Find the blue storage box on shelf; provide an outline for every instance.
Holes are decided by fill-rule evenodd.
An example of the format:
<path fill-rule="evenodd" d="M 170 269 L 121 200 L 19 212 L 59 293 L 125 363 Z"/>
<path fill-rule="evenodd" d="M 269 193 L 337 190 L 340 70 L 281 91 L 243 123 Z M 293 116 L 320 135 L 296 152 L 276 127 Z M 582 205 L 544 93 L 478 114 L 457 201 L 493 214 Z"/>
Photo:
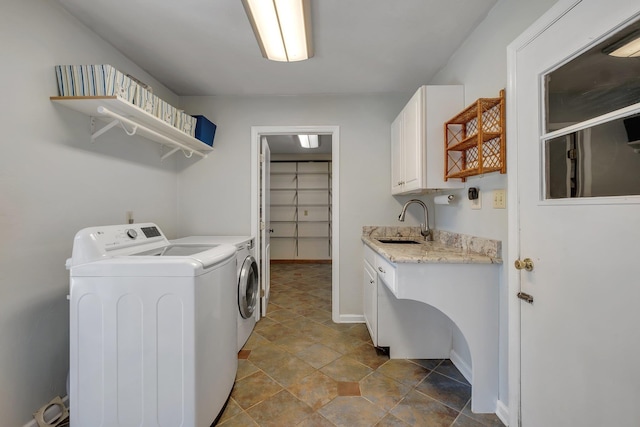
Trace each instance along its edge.
<path fill-rule="evenodd" d="M 211 146 L 213 146 L 214 139 L 216 130 L 216 125 L 209 120 L 205 117 L 201 115 L 193 115 L 196 119 L 195 134 L 195 138 Z"/>

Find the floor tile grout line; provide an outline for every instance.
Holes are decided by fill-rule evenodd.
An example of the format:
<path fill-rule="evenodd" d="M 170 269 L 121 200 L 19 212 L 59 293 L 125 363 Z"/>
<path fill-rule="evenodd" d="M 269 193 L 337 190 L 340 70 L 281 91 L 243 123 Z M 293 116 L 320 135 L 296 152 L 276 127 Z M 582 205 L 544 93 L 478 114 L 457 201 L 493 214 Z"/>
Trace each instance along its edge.
<path fill-rule="evenodd" d="M 431 370 L 435 373 L 445 377 L 463 385 L 467 386 L 471 388 L 471 386 L 468 382 L 464 381 L 462 381 L 458 379 L 451 376 L 445 374 L 434 369 L 435 370 Z"/>
<path fill-rule="evenodd" d="M 462 411 L 466 405 L 470 402 L 471 398 L 467 399 L 462 407 L 462 409 L 457 409 L 446 403 L 440 400 L 435 397 L 425 393 L 417 389 L 418 385 L 422 383 L 424 379 L 418 383 L 414 388 L 414 391 L 435 401 L 459 413 L 462 413 Z"/>

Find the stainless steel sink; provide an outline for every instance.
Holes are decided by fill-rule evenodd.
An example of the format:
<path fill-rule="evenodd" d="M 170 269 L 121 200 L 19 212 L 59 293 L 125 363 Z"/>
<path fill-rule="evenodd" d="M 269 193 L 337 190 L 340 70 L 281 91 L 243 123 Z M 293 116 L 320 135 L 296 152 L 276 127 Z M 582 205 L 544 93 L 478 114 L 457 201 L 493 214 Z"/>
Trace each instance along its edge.
<path fill-rule="evenodd" d="M 414 240 L 408 240 L 388 239 L 375 239 L 379 242 L 385 244 L 421 244 L 422 242 Z"/>

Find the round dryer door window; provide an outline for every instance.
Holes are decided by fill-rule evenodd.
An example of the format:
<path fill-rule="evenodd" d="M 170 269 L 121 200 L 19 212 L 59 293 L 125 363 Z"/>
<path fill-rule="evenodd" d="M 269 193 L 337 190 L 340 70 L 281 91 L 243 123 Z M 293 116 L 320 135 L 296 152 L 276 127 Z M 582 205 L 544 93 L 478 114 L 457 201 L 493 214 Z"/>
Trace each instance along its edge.
<path fill-rule="evenodd" d="M 248 256 L 244 261 L 239 275 L 238 294 L 238 304 L 240 313 L 243 318 L 246 319 L 252 316 L 256 308 L 258 291 L 260 285 L 259 281 L 258 266 L 256 261 L 252 256 Z"/>

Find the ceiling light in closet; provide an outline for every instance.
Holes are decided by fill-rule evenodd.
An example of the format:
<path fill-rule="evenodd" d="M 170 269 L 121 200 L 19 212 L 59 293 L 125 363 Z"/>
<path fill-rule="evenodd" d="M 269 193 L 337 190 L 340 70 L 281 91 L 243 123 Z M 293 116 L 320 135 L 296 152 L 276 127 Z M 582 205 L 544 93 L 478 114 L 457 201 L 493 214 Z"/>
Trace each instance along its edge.
<path fill-rule="evenodd" d="M 317 135 L 297 135 L 300 144 L 302 148 L 306 148 L 309 149 L 314 148 L 318 148 L 319 146 L 319 136 Z"/>
<path fill-rule="evenodd" d="M 607 47 L 603 51 L 607 54 L 616 57 L 640 57 L 640 31 L 636 31 L 617 42 Z"/>
<path fill-rule="evenodd" d="M 311 40 L 310 0 L 242 0 L 245 9 L 261 50 L 263 56 L 271 60 L 289 62 L 305 60 L 313 56 L 313 50 Z"/>

